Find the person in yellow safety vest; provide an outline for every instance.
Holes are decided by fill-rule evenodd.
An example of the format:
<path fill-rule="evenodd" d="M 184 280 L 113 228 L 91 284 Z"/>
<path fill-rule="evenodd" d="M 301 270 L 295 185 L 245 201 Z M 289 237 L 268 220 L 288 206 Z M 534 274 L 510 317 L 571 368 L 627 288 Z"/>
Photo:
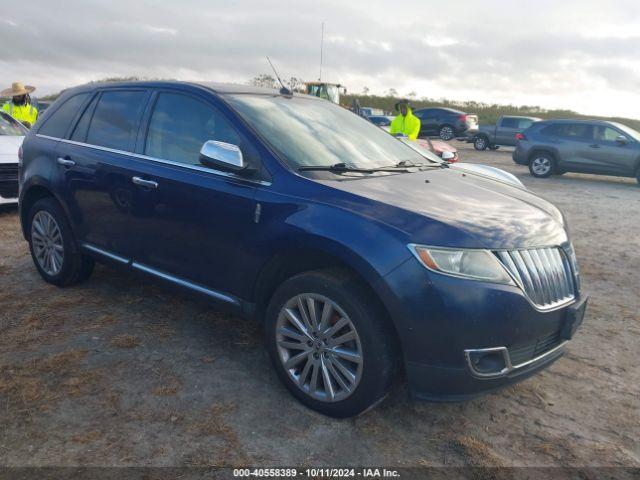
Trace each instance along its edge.
<path fill-rule="evenodd" d="M 408 100 L 403 100 L 395 104 L 396 111 L 399 111 L 399 115 L 397 115 L 391 123 L 390 128 L 390 133 L 393 135 L 403 135 L 412 140 L 416 140 L 419 134 L 421 126 L 420 119 L 413 115 Z"/>
<path fill-rule="evenodd" d="M 35 90 L 35 87 L 30 86 L 26 86 L 19 82 L 13 82 L 11 87 L 0 92 L 0 97 L 12 97 L 2 106 L 2 110 L 10 115 L 17 120 L 21 122 L 29 129 L 36 122 L 38 115 L 38 110 L 31 104 L 29 94 Z"/>

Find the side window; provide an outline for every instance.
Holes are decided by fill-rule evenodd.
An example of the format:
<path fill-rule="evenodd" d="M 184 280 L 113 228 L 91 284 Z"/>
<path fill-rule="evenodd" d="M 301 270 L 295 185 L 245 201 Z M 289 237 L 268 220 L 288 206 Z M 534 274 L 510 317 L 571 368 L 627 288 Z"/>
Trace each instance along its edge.
<path fill-rule="evenodd" d="M 71 123 L 75 117 L 80 107 L 90 94 L 88 93 L 84 93 L 73 96 L 67 100 L 49 116 L 48 114 L 43 126 L 38 131 L 39 134 L 46 135 L 57 138 L 64 138 Z"/>
<path fill-rule="evenodd" d="M 534 122 L 532 119 L 519 119 L 518 124 L 518 128 L 522 130 L 529 128 Z"/>
<path fill-rule="evenodd" d="M 518 128 L 518 119 L 514 118 L 506 117 L 508 118 L 503 118 L 502 121 L 501 126 L 504 128 Z"/>
<path fill-rule="evenodd" d="M 623 136 L 620 132 L 610 127 L 600 126 L 595 126 L 595 140 L 601 142 L 616 143 L 617 138 L 622 135 Z"/>
<path fill-rule="evenodd" d="M 89 124 L 94 108 L 94 107 L 98 100 L 98 96 L 97 94 L 87 107 L 86 107 L 74 129 L 71 136 L 71 140 L 80 142 L 84 142 L 86 137 Z"/>
<path fill-rule="evenodd" d="M 563 134 L 563 133 L 565 125 L 547 125 L 540 130 L 540 134 L 544 135 L 545 136 L 553 136 L 555 137 L 564 135 Z"/>
<path fill-rule="evenodd" d="M 565 137 L 574 140 L 588 140 L 593 138 L 593 128 L 591 125 L 583 124 L 570 124 L 566 126 L 563 137 Z"/>
<path fill-rule="evenodd" d="M 127 151 L 132 151 L 138 128 L 138 121 L 145 105 L 146 91 L 106 91 L 101 95 L 90 123 L 86 142 L 90 144 Z"/>
<path fill-rule="evenodd" d="M 215 140 L 238 145 L 248 163 L 255 165 L 257 154 L 252 146 L 245 141 L 224 115 L 212 106 L 204 102 L 186 95 L 162 92 L 158 97 L 149 124 L 144 153 L 149 156 L 192 165 L 199 165 L 199 153 L 204 143 L 209 140 Z"/>

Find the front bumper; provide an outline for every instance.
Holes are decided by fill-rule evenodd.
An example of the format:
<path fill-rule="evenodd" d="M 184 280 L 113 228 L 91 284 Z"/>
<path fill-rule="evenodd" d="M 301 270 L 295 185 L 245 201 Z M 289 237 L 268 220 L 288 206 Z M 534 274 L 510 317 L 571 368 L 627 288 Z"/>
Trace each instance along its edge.
<path fill-rule="evenodd" d="M 18 172 L 19 168 L 18 163 L 0 163 L 0 199 L 13 201 L 17 201 L 19 187 L 18 180 Z"/>
<path fill-rule="evenodd" d="M 518 286 L 493 284 L 450 277 L 428 271 L 415 260 L 409 260 L 385 277 L 389 295 L 386 301 L 400 337 L 410 389 L 416 397 L 431 400 L 461 400 L 517 382 L 530 376 L 549 365 L 562 356 L 566 343 L 580 323 L 575 321 L 567 328 L 570 313 L 585 302 L 585 298 L 576 298 L 570 305 L 549 311 L 542 311 L 535 309 Z M 472 351 L 499 350 L 498 358 L 504 358 L 504 366 L 488 375 L 475 371 L 471 362 Z"/>

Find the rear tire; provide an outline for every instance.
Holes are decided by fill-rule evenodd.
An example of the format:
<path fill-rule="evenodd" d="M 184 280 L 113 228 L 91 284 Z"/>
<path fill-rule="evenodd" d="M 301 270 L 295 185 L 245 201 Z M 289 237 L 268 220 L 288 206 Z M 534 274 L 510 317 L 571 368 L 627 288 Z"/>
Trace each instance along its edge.
<path fill-rule="evenodd" d="M 439 130 L 439 136 L 442 140 L 447 141 L 449 141 L 455 137 L 455 131 L 453 127 L 450 125 L 446 124 L 442 126 L 441 126 Z"/>
<path fill-rule="evenodd" d="M 534 152 L 529 162 L 529 168 L 531 175 L 537 178 L 547 178 L 552 175 L 555 169 L 555 159 L 550 153 L 544 152 Z"/>
<path fill-rule="evenodd" d="M 483 151 L 490 147 L 489 142 L 486 136 L 482 135 L 478 136 L 477 135 L 475 139 L 474 140 L 474 148 L 479 151 Z"/>
<path fill-rule="evenodd" d="M 94 260 L 80 252 L 73 236 L 69 223 L 63 210 L 54 198 L 49 197 L 38 200 L 32 207 L 29 213 L 28 220 L 29 243 L 31 255 L 35 265 L 42 278 L 47 282 L 59 286 L 68 286 L 82 282 L 90 276 L 94 267 Z"/>
<path fill-rule="evenodd" d="M 293 396 L 306 406 L 328 416 L 343 418 L 357 415 L 372 407 L 384 398 L 389 390 L 396 371 L 397 355 L 396 337 L 386 318 L 385 313 L 376 299 L 362 282 L 347 271 L 340 269 L 328 269 L 302 273 L 287 280 L 276 290 L 267 309 L 265 323 L 267 347 L 278 376 Z M 348 339 L 338 344 L 340 339 Z"/>

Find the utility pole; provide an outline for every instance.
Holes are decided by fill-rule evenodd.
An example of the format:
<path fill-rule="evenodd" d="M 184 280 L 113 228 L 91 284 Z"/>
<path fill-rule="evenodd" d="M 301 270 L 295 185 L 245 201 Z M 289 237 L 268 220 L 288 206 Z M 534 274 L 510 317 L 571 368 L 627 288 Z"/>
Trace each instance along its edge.
<path fill-rule="evenodd" d="M 324 22 L 322 22 L 321 27 L 321 36 L 320 55 L 320 66 L 319 77 L 319 81 L 321 81 L 322 74 L 323 54 L 323 47 L 324 27 Z"/>

